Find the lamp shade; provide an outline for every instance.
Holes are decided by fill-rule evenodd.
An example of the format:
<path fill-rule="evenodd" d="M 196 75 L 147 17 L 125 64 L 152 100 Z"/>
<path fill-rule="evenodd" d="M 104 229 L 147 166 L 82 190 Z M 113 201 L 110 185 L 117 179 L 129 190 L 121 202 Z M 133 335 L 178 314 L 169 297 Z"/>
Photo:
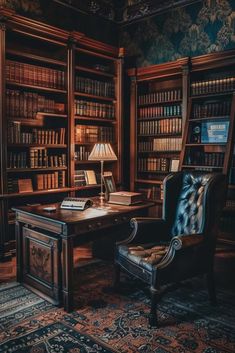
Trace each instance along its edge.
<path fill-rule="evenodd" d="M 93 148 L 88 158 L 88 160 L 99 161 L 116 161 L 117 159 L 117 157 L 114 152 L 110 144 L 111 143 L 96 143 Z"/>

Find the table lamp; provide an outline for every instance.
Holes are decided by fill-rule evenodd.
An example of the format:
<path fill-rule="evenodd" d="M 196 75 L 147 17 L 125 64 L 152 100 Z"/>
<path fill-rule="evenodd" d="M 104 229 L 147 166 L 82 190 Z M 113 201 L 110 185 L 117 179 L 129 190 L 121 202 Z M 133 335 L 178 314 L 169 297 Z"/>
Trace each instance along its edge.
<path fill-rule="evenodd" d="M 104 161 L 116 161 L 117 159 L 117 157 L 114 152 L 110 144 L 111 143 L 96 143 L 93 148 L 88 158 L 88 160 L 95 161 L 100 161 L 101 163 L 101 188 L 100 197 L 100 201 L 102 204 L 104 199 L 103 186 L 103 169 Z"/>

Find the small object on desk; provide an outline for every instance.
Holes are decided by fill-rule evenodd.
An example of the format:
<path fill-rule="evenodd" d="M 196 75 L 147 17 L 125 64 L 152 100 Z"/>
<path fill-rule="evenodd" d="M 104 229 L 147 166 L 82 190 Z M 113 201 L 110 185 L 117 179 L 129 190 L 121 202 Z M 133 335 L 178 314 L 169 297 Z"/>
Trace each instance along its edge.
<path fill-rule="evenodd" d="M 109 194 L 109 203 L 111 203 L 123 205 L 133 205 L 139 203 L 143 201 L 143 196 L 141 193 L 125 191 L 121 191 L 117 192 L 114 192 Z"/>
<path fill-rule="evenodd" d="M 93 201 L 91 199 L 87 198 L 86 198 L 67 197 L 66 197 L 61 204 L 60 208 L 65 209 L 74 210 L 78 210 L 82 211 L 92 206 L 93 205 Z"/>
<path fill-rule="evenodd" d="M 47 212 L 52 212 L 56 211 L 56 207 L 55 206 L 52 206 L 48 207 L 44 207 L 43 210 Z"/>

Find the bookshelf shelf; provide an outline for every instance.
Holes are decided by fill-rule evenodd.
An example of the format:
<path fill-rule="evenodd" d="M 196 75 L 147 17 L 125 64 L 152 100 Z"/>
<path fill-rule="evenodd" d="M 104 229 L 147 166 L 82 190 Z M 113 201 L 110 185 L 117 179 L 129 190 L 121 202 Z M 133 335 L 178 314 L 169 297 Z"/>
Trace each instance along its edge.
<path fill-rule="evenodd" d="M 100 161 L 95 161 L 85 160 L 77 161 L 76 159 L 75 164 L 76 165 L 91 164 L 97 164 L 98 163 L 99 165 Z"/>
<path fill-rule="evenodd" d="M 92 121 L 95 122 L 100 122 L 113 124 L 117 124 L 117 121 L 113 119 L 101 118 L 96 117 L 80 116 L 77 115 L 73 118 L 75 118 L 75 120 L 85 121 L 89 121 L 90 122 L 92 117 Z"/>
<path fill-rule="evenodd" d="M 157 138 L 168 137 L 180 137 L 181 135 L 181 133 L 173 134 L 175 133 L 163 133 L 161 134 L 138 134 L 138 137 L 157 137 L 155 138 L 159 137 Z"/>
<path fill-rule="evenodd" d="M 156 120 L 169 119 L 178 118 L 182 118 L 182 115 L 173 115 L 169 116 L 162 116 L 150 117 L 142 118 L 138 118 L 138 121 L 149 121 Z"/>
<path fill-rule="evenodd" d="M 196 165 L 192 164 L 192 165 L 187 164 L 187 165 L 185 164 L 181 166 L 184 168 L 189 168 L 193 169 L 198 168 L 198 169 L 203 168 L 201 169 L 206 168 L 209 170 L 216 170 L 220 169 L 221 171 L 222 167 L 223 166 L 218 166 L 202 165 L 198 165 L 194 164 Z"/>
<path fill-rule="evenodd" d="M 66 90 L 62 89 L 51 88 L 42 86 L 32 85 L 28 84 L 20 83 L 9 81 L 6 82 L 6 83 L 8 86 L 22 88 L 26 88 L 32 90 L 42 91 L 50 93 L 66 94 L 67 92 Z"/>
<path fill-rule="evenodd" d="M 214 147 L 212 146 L 219 147 L 226 147 L 226 144 L 224 143 L 186 143 L 185 146 L 195 147 L 202 146 L 207 146 Z"/>
<path fill-rule="evenodd" d="M 156 185 L 154 184 L 159 185 L 163 184 L 162 183 L 162 180 L 158 180 L 142 179 L 136 179 L 135 182 L 138 183 L 151 184 Z"/>
<path fill-rule="evenodd" d="M 64 188 L 49 189 L 43 190 L 36 190 L 32 192 L 14 193 L 10 193 L 3 195 L 2 196 L 2 197 L 7 199 L 10 198 L 19 198 L 31 196 L 40 195 L 48 194 L 61 193 L 66 193 L 72 190 L 70 187 L 68 187 Z"/>
<path fill-rule="evenodd" d="M 96 51 L 80 47 L 78 47 L 74 50 L 78 53 L 82 53 L 88 55 L 86 56 L 91 56 L 96 57 L 107 60 L 113 62 L 111 61 L 115 62 L 116 61 L 118 57 L 118 53 L 115 53 L 113 49 L 115 48 L 111 47 L 110 47 L 108 51 L 107 50 L 105 51 L 110 53 L 106 54 L 105 54 L 99 51 Z"/>
<path fill-rule="evenodd" d="M 97 69 L 90 68 L 83 66 L 76 66 L 75 68 L 76 70 L 85 72 L 101 76 L 110 78 L 112 79 L 116 77 L 116 76 L 110 73 L 105 72 L 100 70 L 95 70 Z"/>
<path fill-rule="evenodd" d="M 169 171 L 165 171 L 157 170 L 154 171 L 150 170 L 144 170 L 142 171 L 143 170 L 139 171 L 140 174 L 144 173 L 153 174 L 169 174 Z"/>
<path fill-rule="evenodd" d="M 156 151 L 138 151 L 139 154 L 156 154 L 167 155 L 171 154 L 175 155 L 179 155 L 179 151 L 172 150 L 166 151 L 160 151 L 154 150 Z"/>
<path fill-rule="evenodd" d="M 45 57 L 38 55 L 33 55 L 33 54 L 20 51 L 19 50 L 7 49 L 6 51 L 6 55 L 11 55 L 9 56 L 24 58 L 35 61 L 42 62 L 48 64 L 56 65 L 64 67 L 66 67 L 66 63 L 62 61 L 53 59 L 49 57 Z"/>
<path fill-rule="evenodd" d="M 44 123 L 43 119 L 28 119 L 28 118 L 26 119 L 17 117 L 17 118 L 12 117 L 8 117 L 8 121 L 10 122 L 11 121 L 19 122 L 22 126 L 41 127 L 45 124 Z"/>
<path fill-rule="evenodd" d="M 77 191 L 82 190 L 87 190 L 91 189 L 98 188 L 100 189 L 101 185 L 99 184 L 92 184 L 94 185 L 79 186 L 73 187 L 73 190 Z"/>
<path fill-rule="evenodd" d="M 190 118 L 189 121 L 192 122 L 198 121 L 213 120 L 226 120 L 230 119 L 230 116 L 226 115 L 227 116 L 215 116 L 196 118 Z"/>
<path fill-rule="evenodd" d="M 229 95 L 232 95 L 233 94 L 233 90 L 229 90 L 231 91 L 221 92 L 217 92 L 205 94 L 197 95 L 193 95 L 190 97 L 194 100 L 208 99 L 209 98 L 225 97 Z"/>
<path fill-rule="evenodd" d="M 66 114 L 59 113 L 53 112 L 54 113 L 50 112 L 37 112 L 36 116 L 39 117 L 51 117 L 62 118 L 66 118 L 69 116 Z"/>
<path fill-rule="evenodd" d="M 175 100 L 166 100 L 155 102 L 154 101 L 152 102 L 140 104 L 137 105 L 140 107 L 146 107 L 154 105 L 164 105 L 162 104 L 170 105 L 175 103 L 179 103 L 183 100 L 181 99 L 177 99 Z"/>
<path fill-rule="evenodd" d="M 77 96 L 88 98 L 99 100 L 113 102 L 113 103 L 117 101 L 116 100 L 115 98 L 102 96 L 96 95 L 80 92 L 75 92 L 75 96 L 79 97 Z"/>
<path fill-rule="evenodd" d="M 29 173 L 33 172 L 52 171 L 63 170 L 67 170 L 67 167 L 43 167 L 41 168 L 7 168 L 7 173 Z"/>
<path fill-rule="evenodd" d="M 63 144 L 35 144 L 19 143 L 11 144 L 13 143 L 8 143 L 8 147 L 14 148 L 16 147 L 20 148 L 33 147 L 43 147 L 53 149 L 53 148 L 57 148 L 62 149 L 67 148 L 67 145 Z"/>

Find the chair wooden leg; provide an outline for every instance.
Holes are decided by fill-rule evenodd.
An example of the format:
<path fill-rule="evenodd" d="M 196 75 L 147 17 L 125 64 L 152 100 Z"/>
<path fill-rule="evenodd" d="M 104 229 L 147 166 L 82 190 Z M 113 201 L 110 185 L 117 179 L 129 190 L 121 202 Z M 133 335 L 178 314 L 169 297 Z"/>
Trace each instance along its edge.
<path fill-rule="evenodd" d="M 217 304 L 216 291 L 215 286 L 214 275 L 213 271 L 209 271 L 207 274 L 207 282 L 209 298 L 211 305 L 215 305 Z"/>
<path fill-rule="evenodd" d="M 120 283 L 120 266 L 117 264 L 115 264 L 114 267 L 114 277 L 113 286 L 114 288 L 118 288 Z"/>
<path fill-rule="evenodd" d="M 157 306 L 158 296 L 158 292 L 155 288 L 151 287 L 150 286 L 151 300 L 151 309 L 149 317 L 149 325 L 152 327 L 157 327 L 158 322 L 157 315 Z"/>

